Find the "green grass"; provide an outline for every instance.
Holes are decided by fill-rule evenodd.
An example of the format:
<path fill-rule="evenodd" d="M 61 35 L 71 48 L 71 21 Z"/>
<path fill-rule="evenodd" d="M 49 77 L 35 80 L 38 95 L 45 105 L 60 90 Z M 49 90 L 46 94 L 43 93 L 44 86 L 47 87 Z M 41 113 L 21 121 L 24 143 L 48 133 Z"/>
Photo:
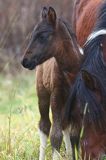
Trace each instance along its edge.
<path fill-rule="evenodd" d="M 8 113 L 10 109 L 10 105 L 12 108 L 12 112 L 17 113 L 21 110 L 26 108 L 26 109 L 28 108 L 32 110 L 36 110 L 37 108 L 37 98 L 35 90 L 35 79 L 34 74 L 28 74 L 29 73 L 22 75 L 23 74 L 16 76 L 18 77 L 12 78 L 14 77 L 5 77 L 1 76 L 0 79 L 0 91 L 1 89 L 0 96 L 0 113 L 8 114 L 6 113 Z"/>
<path fill-rule="evenodd" d="M 26 71 L 28 72 L 18 74 L 17 76 L 8 76 L 0 75 L 0 138 L 0 160 L 38 160 L 39 150 L 39 136 L 38 131 L 39 113 L 38 108 L 36 91 L 35 82 L 35 74 L 34 72 L 30 72 Z M 48 144 L 46 152 L 46 160 L 51 160 L 52 151 L 51 150 L 51 146 L 49 141 L 48 139 Z M 66 159 L 66 158 L 64 154 L 64 145 L 63 143 L 61 151 L 62 159 Z"/>
<path fill-rule="evenodd" d="M 14 77 L 8 76 L 0 76 L 0 91 L 1 89 L 0 96 L 0 138 L 1 136 L 0 143 L 0 160 L 10 160 L 14 159 L 19 160 L 27 159 L 29 160 L 34 158 L 37 159 L 38 155 L 39 138 L 38 133 L 38 129 L 37 129 L 39 118 L 39 114 L 37 104 L 37 98 L 35 90 L 35 77 L 34 73 L 30 74 L 29 73 L 25 73 Z"/>
<path fill-rule="evenodd" d="M 7 76 L 1 75 L 0 76 L 0 160 L 38 160 L 39 152 L 39 138 L 38 129 L 39 115 L 37 97 L 36 93 L 35 80 L 35 74 L 36 73 L 27 71 L 14 76 L 6 75 Z M 50 143 L 50 140 L 48 140 L 48 144 L 46 152 L 46 160 L 51 160 L 52 151 Z M 68 160 L 66 157 L 64 144 L 62 144 L 60 155 L 61 155 L 61 160 Z M 102 160 L 106 160 L 106 156 L 105 155 L 102 159 Z M 78 155 L 77 150 L 76 152 L 76 158 Z"/>

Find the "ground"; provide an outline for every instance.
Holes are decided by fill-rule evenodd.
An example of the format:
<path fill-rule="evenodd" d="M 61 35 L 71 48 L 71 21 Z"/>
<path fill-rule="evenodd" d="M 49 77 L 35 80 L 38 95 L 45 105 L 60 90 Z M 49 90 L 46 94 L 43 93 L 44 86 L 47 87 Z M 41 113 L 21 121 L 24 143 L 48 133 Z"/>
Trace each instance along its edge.
<path fill-rule="evenodd" d="M 39 136 L 38 131 L 39 113 L 38 108 L 36 91 L 35 82 L 35 74 L 36 73 L 27 71 L 19 74 L 19 73 L 15 75 L 0 75 L 0 138 L 0 160 L 38 160 L 39 150 Z M 46 153 L 47 157 L 46 160 L 51 160 L 51 154 L 52 154 L 49 139 Z M 64 143 L 61 150 L 62 160 L 64 159 L 66 160 L 66 158 L 64 155 Z"/>
<path fill-rule="evenodd" d="M 35 71 L 26 71 L 13 75 L 0 75 L 0 160 L 38 160 L 39 152 L 39 139 L 38 126 L 39 118 L 38 103 L 35 84 Z M 52 151 L 50 143 L 50 141 L 48 138 L 48 143 L 46 153 L 46 160 L 51 160 Z M 63 143 L 61 149 L 61 154 L 60 152 L 61 159 L 59 160 L 68 160 L 65 155 L 65 150 L 64 143 Z M 102 160 L 106 160 L 105 156 Z M 77 153 L 76 151 L 76 155 L 77 157 Z"/>

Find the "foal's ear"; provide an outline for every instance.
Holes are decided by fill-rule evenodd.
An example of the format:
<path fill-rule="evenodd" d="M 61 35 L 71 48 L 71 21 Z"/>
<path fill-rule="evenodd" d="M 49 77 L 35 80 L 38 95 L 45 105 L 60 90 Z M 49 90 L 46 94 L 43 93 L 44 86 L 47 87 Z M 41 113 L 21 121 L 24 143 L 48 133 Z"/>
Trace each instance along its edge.
<path fill-rule="evenodd" d="M 46 19 L 46 18 L 48 14 L 48 9 L 45 7 L 43 7 L 41 15 L 42 17 L 42 19 Z"/>
<path fill-rule="evenodd" d="M 56 14 L 55 10 L 51 7 L 49 7 L 48 16 L 48 21 L 54 25 L 56 24 Z"/>
<path fill-rule="evenodd" d="M 82 77 L 86 86 L 87 87 L 92 90 L 94 90 L 98 88 L 97 80 L 95 76 L 91 75 L 91 74 L 84 70 L 82 70 Z"/>

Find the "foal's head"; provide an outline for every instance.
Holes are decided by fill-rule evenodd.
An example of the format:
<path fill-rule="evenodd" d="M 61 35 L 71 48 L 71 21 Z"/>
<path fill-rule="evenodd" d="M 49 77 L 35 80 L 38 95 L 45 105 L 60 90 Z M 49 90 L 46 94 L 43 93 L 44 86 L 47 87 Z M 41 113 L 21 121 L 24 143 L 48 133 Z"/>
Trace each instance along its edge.
<path fill-rule="evenodd" d="M 57 18 L 55 10 L 51 7 L 48 8 L 44 7 L 42 11 L 40 23 L 35 27 L 33 33 L 32 31 L 32 36 L 28 46 L 25 52 L 24 57 L 22 61 L 22 65 L 26 68 L 30 69 L 31 70 L 35 68 L 38 65 L 42 63 L 48 59 L 55 56 L 58 52 L 60 55 L 64 53 L 65 52 L 69 52 L 68 49 L 69 45 L 72 50 L 72 53 L 75 52 L 75 47 L 74 41 L 76 37 L 75 36 L 72 32 L 69 31 L 68 27 L 64 21 L 60 19 Z"/>

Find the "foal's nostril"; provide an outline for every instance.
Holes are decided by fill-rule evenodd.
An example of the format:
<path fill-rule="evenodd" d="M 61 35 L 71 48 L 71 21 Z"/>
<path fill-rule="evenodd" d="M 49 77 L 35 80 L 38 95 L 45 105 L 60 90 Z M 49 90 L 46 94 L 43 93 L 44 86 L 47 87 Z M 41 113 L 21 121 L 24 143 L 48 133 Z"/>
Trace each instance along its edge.
<path fill-rule="evenodd" d="M 32 52 L 31 51 L 27 51 L 27 55 L 30 55 Z"/>
<path fill-rule="evenodd" d="M 27 68 L 29 65 L 28 59 L 26 58 L 24 58 L 21 63 L 23 66 L 23 67 Z"/>

